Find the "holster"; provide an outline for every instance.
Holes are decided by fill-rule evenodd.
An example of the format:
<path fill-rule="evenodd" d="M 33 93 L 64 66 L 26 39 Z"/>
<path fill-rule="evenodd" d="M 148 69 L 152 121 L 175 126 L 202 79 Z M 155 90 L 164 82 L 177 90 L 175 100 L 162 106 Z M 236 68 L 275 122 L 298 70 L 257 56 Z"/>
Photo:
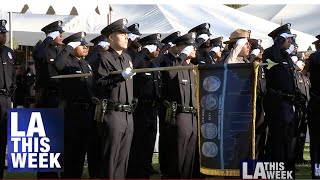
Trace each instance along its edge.
<path fill-rule="evenodd" d="M 95 103 L 95 107 L 94 120 L 101 123 L 102 121 L 103 123 L 103 118 L 105 113 L 107 109 L 107 103 L 108 103 L 107 99 L 99 99 L 96 97 L 94 97 L 92 98 L 94 105 Z"/>
<path fill-rule="evenodd" d="M 131 109 L 132 107 L 131 112 L 131 113 L 135 113 L 134 112 L 136 108 L 138 103 L 138 99 L 137 98 L 133 98 L 131 105 Z"/>
<path fill-rule="evenodd" d="M 177 102 L 171 102 L 171 103 L 165 100 L 164 99 L 163 103 L 166 108 L 166 115 L 165 122 L 168 124 L 172 125 L 176 125 L 176 113 L 178 105 Z"/>

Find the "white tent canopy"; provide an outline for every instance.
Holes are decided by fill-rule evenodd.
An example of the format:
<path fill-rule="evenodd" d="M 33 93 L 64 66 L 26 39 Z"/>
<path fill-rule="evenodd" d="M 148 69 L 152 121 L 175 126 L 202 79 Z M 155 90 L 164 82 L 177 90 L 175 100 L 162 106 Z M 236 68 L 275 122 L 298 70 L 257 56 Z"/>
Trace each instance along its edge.
<path fill-rule="evenodd" d="M 275 5 L 271 5 L 251 4 L 253 5 L 248 5 L 238 9 L 239 10 L 270 21 L 280 24 L 291 23 L 293 28 L 298 30 L 315 36 L 320 34 L 320 29 L 319 31 L 320 24 L 319 20 L 320 14 L 320 5 L 312 4 L 298 4 L 300 5 L 292 4 L 287 5 L 279 4 Z"/>
<path fill-rule="evenodd" d="M 84 0 L 10 0 L 0 6 L 0 11 L 13 12 L 23 13 L 42 14 L 46 14 L 69 15 L 77 15 L 90 13 L 95 12 L 102 15 L 108 15 L 109 11 L 108 3 L 103 0 L 90 0 L 89 4 L 88 1 Z"/>
<path fill-rule="evenodd" d="M 122 18 L 128 18 L 129 24 L 136 23 L 140 23 L 140 31 L 143 35 L 154 33 L 161 33 L 163 38 L 170 33 L 180 30 L 182 34 L 186 33 L 192 28 L 202 23 L 207 22 L 211 24 L 210 30 L 214 37 L 223 36 L 226 41 L 229 36 L 235 29 L 241 28 L 251 30 L 251 38 L 262 39 L 262 44 L 265 48 L 272 45 L 272 39 L 266 35 L 280 25 L 254 16 L 223 5 L 213 4 L 215 5 L 179 5 L 179 7 L 169 4 L 162 5 L 150 4 L 144 5 L 112 5 L 112 21 Z M 13 25 L 14 37 L 20 45 L 28 45 L 32 46 L 38 41 L 44 39 L 44 34 L 39 30 L 45 25 L 56 20 L 63 20 L 63 29 L 67 32 L 73 33 L 81 31 L 87 32 L 88 36 L 87 41 L 99 35 L 101 30 L 107 25 L 107 17 L 95 14 L 91 14 L 82 16 L 64 16 L 21 14 L 14 14 L 14 21 Z M 313 36 L 293 30 L 293 33 L 298 34 L 297 40 L 300 50 L 307 50 L 309 46 L 315 39 Z"/>

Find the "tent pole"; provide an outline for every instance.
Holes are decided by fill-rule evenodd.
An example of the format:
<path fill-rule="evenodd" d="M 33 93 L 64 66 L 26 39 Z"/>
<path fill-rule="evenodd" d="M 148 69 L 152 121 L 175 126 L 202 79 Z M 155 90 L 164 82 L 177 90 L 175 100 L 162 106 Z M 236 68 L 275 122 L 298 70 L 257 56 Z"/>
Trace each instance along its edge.
<path fill-rule="evenodd" d="M 12 22 L 12 12 L 9 12 L 9 22 L 10 36 L 10 48 L 13 49 L 13 37 Z"/>

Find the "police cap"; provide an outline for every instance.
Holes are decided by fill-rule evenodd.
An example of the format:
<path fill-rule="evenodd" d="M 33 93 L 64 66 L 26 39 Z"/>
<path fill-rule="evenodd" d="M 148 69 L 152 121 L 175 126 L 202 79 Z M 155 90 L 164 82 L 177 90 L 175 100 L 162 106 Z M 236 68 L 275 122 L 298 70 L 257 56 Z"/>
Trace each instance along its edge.
<path fill-rule="evenodd" d="M 102 35 L 99 36 L 91 40 L 90 42 L 94 44 L 95 45 L 96 45 L 102 41 L 106 41 L 107 43 L 107 39 L 106 36 Z"/>
<path fill-rule="evenodd" d="M 172 43 L 177 45 L 175 46 L 184 45 L 182 44 L 187 45 L 192 45 L 196 46 L 196 40 L 195 42 L 196 34 L 195 32 L 190 32 L 186 34 L 175 39 Z"/>
<path fill-rule="evenodd" d="M 3 33 L 8 32 L 6 28 L 6 23 L 8 22 L 4 19 L 1 19 L 0 22 L 0 32 Z"/>
<path fill-rule="evenodd" d="M 268 36 L 274 39 L 283 33 L 292 34 L 290 30 L 291 26 L 291 25 L 292 24 L 288 23 L 286 24 L 285 24 L 275 29 L 271 32 L 268 34 Z M 293 35 L 292 36 L 293 38 Z"/>
<path fill-rule="evenodd" d="M 86 33 L 82 31 L 83 32 L 79 32 L 71 35 L 63 40 L 64 45 L 65 44 L 68 44 L 70 42 L 81 42 L 81 45 L 85 45 L 88 44 L 85 40 Z"/>
<path fill-rule="evenodd" d="M 161 43 L 166 44 L 170 43 L 168 42 L 172 42 L 177 38 L 181 36 L 181 35 L 180 31 L 177 31 L 169 35 L 161 41 Z"/>
<path fill-rule="evenodd" d="M 101 32 L 101 34 L 105 35 L 107 37 L 112 33 L 118 31 L 126 33 L 130 33 L 130 31 L 128 30 L 126 25 L 128 24 L 128 20 L 125 18 L 121 18 L 123 19 L 120 19 L 110 24 L 104 28 Z"/>
<path fill-rule="evenodd" d="M 210 28 L 210 24 L 208 23 L 205 23 L 201 24 L 193 28 L 189 31 L 189 33 L 192 32 L 196 32 L 198 37 L 200 35 L 203 34 L 207 34 L 209 37 L 211 34 L 209 28 Z"/>
<path fill-rule="evenodd" d="M 60 20 L 53 22 L 47 25 L 40 30 L 44 32 L 47 34 L 55 31 L 60 31 L 58 32 L 63 33 L 64 31 L 62 28 L 62 24 L 64 23 Z"/>
<path fill-rule="evenodd" d="M 135 24 L 130 25 L 127 29 L 132 33 L 136 35 L 142 36 L 140 35 L 142 35 L 139 31 L 139 24 L 137 23 L 133 23 Z"/>
<path fill-rule="evenodd" d="M 315 37 L 319 40 L 314 41 L 312 44 L 319 44 L 320 42 L 320 34 Z"/>
<path fill-rule="evenodd" d="M 161 46 L 160 40 L 161 38 L 161 34 L 157 33 L 156 34 L 152 34 L 140 39 L 138 42 L 143 46 L 148 45 L 152 45 Z"/>
<path fill-rule="evenodd" d="M 213 47 L 217 47 L 218 46 L 222 48 L 223 48 L 222 42 L 223 38 L 224 37 L 218 37 L 210 40 L 210 45 Z"/>

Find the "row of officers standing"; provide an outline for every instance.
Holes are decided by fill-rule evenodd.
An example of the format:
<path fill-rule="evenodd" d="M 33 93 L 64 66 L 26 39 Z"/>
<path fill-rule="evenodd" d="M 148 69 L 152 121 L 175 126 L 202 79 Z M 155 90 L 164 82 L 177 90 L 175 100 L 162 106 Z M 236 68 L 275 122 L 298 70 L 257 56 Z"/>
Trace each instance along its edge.
<path fill-rule="evenodd" d="M 259 41 L 250 37 L 250 30 L 236 29 L 225 43 L 228 48 L 222 47 L 222 37 L 210 39 L 210 24 L 204 23 L 197 26 L 184 35 L 175 32 L 160 41 L 161 34 L 153 34 L 140 39 L 139 24 L 133 24 L 127 28 L 127 19 L 120 19 L 103 28 L 100 36 L 91 41 L 95 45 L 90 52 L 85 39 L 86 33 L 80 32 L 63 39 L 62 21 L 56 21 L 41 29 L 47 35 L 42 43 L 35 47 L 33 55 L 36 70 L 35 95 L 36 108 L 65 108 L 65 137 L 63 166 L 65 171 L 59 174 L 61 178 L 81 178 L 86 154 L 88 159 L 89 178 L 149 178 L 157 130 L 157 117 L 159 117 L 159 161 L 162 178 L 204 178 L 200 172 L 198 138 L 195 73 L 192 69 L 161 72 L 133 73 L 131 69 L 176 66 L 190 66 L 200 64 L 267 62 L 267 58 L 279 64 L 269 69 L 266 65 L 260 68 L 259 75 L 256 127 L 258 158 L 273 161 L 284 161 L 293 166 L 288 168 L 294 171 L 294 166 L 297 155 L 304 143 L 303 136 L 306 130 L 306 113 L 309 121 L 311 157 L 313 170 L 316 163 L 320 163 L 319 156 L 319 132 L 315 131 L 319 124 L 319 115 L 316 109 L 320 106 L 319 94 L 320 90 L 319 81 L 320 55 L 318 51 L 309 57 L 310 79 L 312 83 L 312 89 L 309 94 L 309 80 L 303 70 L 305 62 L 295 56 L 294 36 L 290 31 L 290 24 L 283 25 L 268 34 L 274 41 L 274 45 L 265 50 L 260 46 Z M 0 78 L 1 128 L 6 126 L 6 113 L 15 85 L 14 66 L 14 56 L 12 50 L 4 46 L 5 40 L 1 42 L 1 59 Z M 3 177 L 6 137 L 6 129 L 2 128 L 1 135 L 0 177 Z M 53 75 L 93 73 L 93 76 L 63 79 L 51 79 Z M 59 178 L 58 173 L 48 172 L 38 172 L 38 178 Z M 6 35 L 5 20 L 2 21 L 0 41 Z M 319 40 L 314 43 L 319 51 Z M 306 106 L 311 95 L 309 107 Z M 116 75 L 114 71 L 122 71 Z"/>

